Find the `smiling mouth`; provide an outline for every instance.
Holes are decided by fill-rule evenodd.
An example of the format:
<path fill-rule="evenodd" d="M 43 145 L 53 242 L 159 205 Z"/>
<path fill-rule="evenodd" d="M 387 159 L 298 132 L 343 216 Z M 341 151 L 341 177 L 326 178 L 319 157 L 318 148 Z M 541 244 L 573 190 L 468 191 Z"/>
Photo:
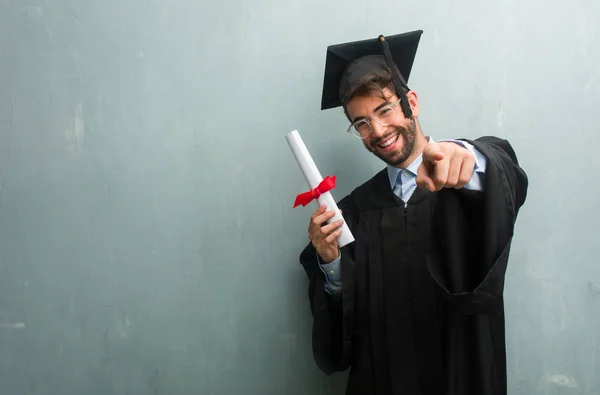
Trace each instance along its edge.
<path fill-rule="evenodd" d="M 399 139 L 400 135 L 399 133 L 394 134 L 394 135 L 387 138 L 377 145 L 378 148 L 383 151 L 387 151 L 392 150 L 396 146 Z"/>

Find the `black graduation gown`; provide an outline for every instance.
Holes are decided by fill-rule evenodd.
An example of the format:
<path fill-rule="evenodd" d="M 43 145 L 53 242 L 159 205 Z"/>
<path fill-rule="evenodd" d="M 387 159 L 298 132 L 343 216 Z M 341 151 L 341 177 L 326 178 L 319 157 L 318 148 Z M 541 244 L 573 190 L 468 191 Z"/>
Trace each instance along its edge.
<path fill-rule="evenodd" d="M 313 354 L 318 367 L 327 374 L 350 369 L 346 395 L 506 395 L 506 366 L 503 289 L 513 231 L 518 212 L 525 200 L 528 182 L 525 172 L 519 167 L 515 153 L 507 141 L 491 137 L 483 137 L 470 142 L 487 158 L 485 192 L 448 189 L 433 194 L 418 187 L 406 206 L 391 190 L 385 169 L 339 202 L 345 220 L 355 237 L 355 242 L 342 248 L 342 292 L 333 296 L 325 291 L 323 274 L 318 265 L 315 249 L 310 244 L 301 252 L 300 261 L 309 277 L 309 297 L 313 320 Z"/>

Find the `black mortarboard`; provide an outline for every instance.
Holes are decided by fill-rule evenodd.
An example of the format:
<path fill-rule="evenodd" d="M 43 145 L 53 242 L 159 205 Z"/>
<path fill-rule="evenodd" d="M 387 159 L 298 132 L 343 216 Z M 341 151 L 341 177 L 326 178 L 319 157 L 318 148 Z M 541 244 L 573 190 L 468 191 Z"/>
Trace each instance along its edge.
<path fill-rule="evenodd" d="M 407 83 L 412 67 L 421 35 L 423 30 L 418 30 L 386 37 L 382 36 L 378 38 L 364 40 L 328 46 L 327 51 L 321 110 L 342 106 L 344 97 L 362 77 L 374 72 L 387 68 L 391 71 L 397 95 L 402 98 L 401 105 L 406 118 L 413 114 L 402 87 L 408 88 Z"/>

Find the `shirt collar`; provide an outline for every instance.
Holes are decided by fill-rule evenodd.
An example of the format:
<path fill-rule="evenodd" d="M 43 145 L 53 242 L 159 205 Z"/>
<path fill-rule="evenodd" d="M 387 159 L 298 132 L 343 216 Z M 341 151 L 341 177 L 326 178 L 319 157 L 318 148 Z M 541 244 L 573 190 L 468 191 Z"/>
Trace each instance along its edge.
<path fill-rule="evenodd" d="M 406 169 L 402 169 L 389 165 L 387 167 L 388 176 L 391 188 L 393 189 L 397 182 L 399 174 L 405 170 L 409 172 L 416 177 L 418 168 L 422 162 L 422 155 L 419 155 Z M 435 142 L 432 137 L 427 137 L 429 143 L 433 143 Z"/>

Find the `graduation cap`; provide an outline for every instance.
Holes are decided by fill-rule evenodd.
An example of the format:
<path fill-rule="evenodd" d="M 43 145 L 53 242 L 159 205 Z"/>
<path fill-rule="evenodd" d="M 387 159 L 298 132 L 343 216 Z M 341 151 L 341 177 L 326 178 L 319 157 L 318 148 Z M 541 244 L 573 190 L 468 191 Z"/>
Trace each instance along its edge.
<path fill-rule="evenodd" d="M 327 51 L 321 109 L 323 110 L 337 107 L 343 105 L 342 101 L 349 91 L 354 88 L 356 83 L 365 76 L 386 69 L 390 69 L 396 92 L 401 99 L 401 106 L 406 117 L 411 117 L 412 111 L 402 87 L 408 89 L 407 83 L 412 67 L 421 35 L 423 30 L 414 31 L 385 37 L 381 34 L 378 38 L 358 41 L 328 46 Z"/>

